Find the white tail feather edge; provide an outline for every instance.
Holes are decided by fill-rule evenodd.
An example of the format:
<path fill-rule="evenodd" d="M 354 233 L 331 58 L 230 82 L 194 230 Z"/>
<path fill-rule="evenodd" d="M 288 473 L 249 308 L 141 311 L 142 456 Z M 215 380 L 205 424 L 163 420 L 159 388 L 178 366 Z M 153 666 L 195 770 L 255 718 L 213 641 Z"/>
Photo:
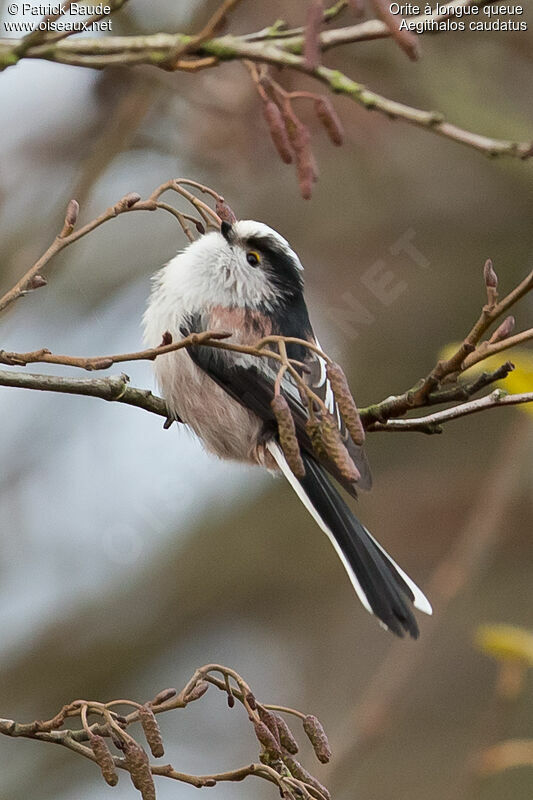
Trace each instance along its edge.
<path fill-rule="evenodd" d="M 326 534 L 335 549 L 362 604 L 372 615 L 373 612 L 365 593 L 343 552 L 330 529 L 324 522 L 296 477 L 291 470 L 279 445 L 274 441 L 267 442 L 267 447 L 287 480 L 300 499 L 303 504 L 320 527 Z M 398 565 L 370 533 L 366 527 L 362 526 L 368 535 L 384 556 L 395 568 L 413 593 L 414 597 L 413 603 L 414 607 L 426 614 L 431 615 L 432 611 L 431 605 L 421 590 Z"/>
<path fill-rule="evenodd" d="M 413 604 L 415 608 L 428 615 L 432 615 L 432 606 L 425 595 L 409 576 L 405 573 L 372 535 L 364 525 L 363 527 L 370 538 L 382 553 L 387 560 L 393 565 L 413 593 L 414 597 Z"/>
<path fill-rule="evenodd" d="M 282 451 L 280 446 L 274 441 L 267 442 L 267 447 L 274 458 L 280 469 L 304 505 L 321 529 L 325 532 L 336 551 L 345 568 L 349 578 L 363 606 L 373 615 L 373 612 L 365 593 L 362 588 L 349 563 L 336 540 L 331 530 L 324 522 L 296 477 L 291 470 Z"/>

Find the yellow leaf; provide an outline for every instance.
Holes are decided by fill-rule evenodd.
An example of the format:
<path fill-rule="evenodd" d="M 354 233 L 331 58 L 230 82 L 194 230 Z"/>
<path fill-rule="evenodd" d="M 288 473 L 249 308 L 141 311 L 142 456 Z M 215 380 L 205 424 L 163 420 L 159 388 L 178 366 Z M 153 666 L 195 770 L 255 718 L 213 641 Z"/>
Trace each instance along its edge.
<path fill-rule="evenodd" d="M 533 634 L 526 629 L 511 625 L 502 624 L 480 626 L 477 630 L 475 640 L 476 644 L 480 650 L 498 660 L 503 661 L 514 660 L 533 666 Z"/>

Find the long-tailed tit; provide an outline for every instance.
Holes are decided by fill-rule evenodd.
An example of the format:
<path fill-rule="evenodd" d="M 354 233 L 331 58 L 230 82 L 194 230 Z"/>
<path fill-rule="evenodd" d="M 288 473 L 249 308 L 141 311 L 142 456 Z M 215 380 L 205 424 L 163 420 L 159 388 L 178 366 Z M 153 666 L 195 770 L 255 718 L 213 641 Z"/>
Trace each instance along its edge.
<path fill-rule="evenodd" d="M 208 450 L 222 458 L 257 464 L 282 473 L 336 550 L 363 605 L 394 633 L 418 637 L 418 627 L 410 605 L 430 615 L 431 607 L 423 593 L 383 549 L 350 510 L 327 475 L 331 472 L 353 498 L 357 486 L 338 475 L 330 461 L 320 459 L 312 448 L 305 427 L 308 412 L 291 377 L 284 377 L 281 391 L 289 398 L 306 473 L 299 480 L 290 469 L 276 437 L 276 424 L 271 406 L 277 369 L 270 360 L 202 345 L 161 355 L 155 361 L 156 377 L 171 414 L 185 423 L 199 436 Z M 158 345 L 164 332 L 169 331 L 175 341 L 193 332 L 220 330 L 232 332 L 231 342 L 253 345 L 263 337 L 275 334 L 316 342 L 304 298 L 301 261 L 283 237 L 265 224 L 253 221 L 239 221 L 232 224 L 223 221 L 220 232 L 210 232 L 188 246 L 156 274 L 150 300 L 144 316 L 145 343 L 151 348 Z M 338 420 L 349 452 L 360 473 L 358 488 L 370 489 L 371 477 L 363 450 L 352 441 L 342 425 L 322 359 L 300 345 L 287 344 L 288 357 L 307 363 L 308 371 L 304 375 Z"/>

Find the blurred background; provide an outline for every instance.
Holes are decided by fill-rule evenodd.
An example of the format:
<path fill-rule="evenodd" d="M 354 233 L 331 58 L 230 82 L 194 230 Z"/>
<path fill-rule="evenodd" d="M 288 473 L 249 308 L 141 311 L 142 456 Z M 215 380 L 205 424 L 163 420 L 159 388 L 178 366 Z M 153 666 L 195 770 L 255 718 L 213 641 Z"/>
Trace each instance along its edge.
<path fill-rule="evenodd" d="M 198 665 L 213 661 L 238 669 L 262 701 L 290 705 L 319 716 L 330 735 L 334 758 L 328 767 L 313 764 L 312 751 L 303 747 L 303 763 L 340 799 L 382 800 L 532 797 L 533 770 L 525 768 L 481 778 L 472 772 L 473 758 L 486 746 L 510 737 L 533 738 L 533 679 L 513 702 L 496 697 L 497 665 L 473 645 L 477 626 L 500 621 L 532 629 L 533 417 L 517 409 L 495 411 L 450 423 L 442 436 L 372 434 L 367 446 L 376 488 L 359 500 L 358 515 L 434 602 L 434 618 L 421 620 L 421 640 L 395 642 L 361 607 L 333 550 L 287 487 L 258 471 L 217 462 L 183 429 L 163 430 L 160 419 L 139 410 L 91 399 L 3 389 L 0 393 L 0 510 L 0 716 L 25 721 L 48 717 L 73 698 L 147 700 L 166 685 L 181 688 Z M 1 75 L 0 280 L 5 291 L 45 249 L 60 228 L 68 199 L 76 197 L 87 221 L 131 190 L 145 195 L 170 177 L 188 176 L 220 190 L 240 217 L 261 219 L 280 230 L 297 250 L 306 268 L 307 298 L 322 346 L 344 364 L 359 406 L 408 388 L 432 366 L 441 347 L 467 332 L 484 300 L 482 265 L 491 256 L 505 292 L 533 266 L 532 163 L 485 157 L 467 148 L 335 98 L 347 134 L 343 148 L 334 148 L 315 124 L 314 145 L 322 174 L 310 202 L 301 201 L 293 171 L 279 162 L 264 125 L 260 105 L 243 65 L 235 63 L 192 76 L 141 68 L 100 72 L 26 60 Z M 136 350 L 141 346 L 140 322 L 153 272 L 186 243 L 170 214 L 126 214 L 65 251 L 48 268 L 49 286 L 20 300 L 0 321 L 1 347 L 21 352 L 45 346 L 55 352 L 84 355 Z M 390 40 L 361 43 L 328 54 L 327 61 L 385 96 L 423 108 L 439 110 L 459 126 L 491 136 L 527 140 L 533 132 L 533 109 L 528 91 L 532 65 L 532 32 L 424 35 L 422 62 L 412 65 Z M 96 767 L 73 754 L 31 740 L 0 741 L 1 800 L 80 800 L 137 797 L 125 773 L 113 790 L 104 784 Z M 258 758 L 245 714 L 230 709 L 214 687 L 198 704 L 160 717 L 170 762 L 183 772 L 225 771 Z M 199 29 L 216 2 L 133 1 L 112 19 L 115 34 Z M 272 0 L 267 4 L 243 3 L 231 19 L 232 32 L 256 31 L 280 17 L 299 25 L 308 6 L 304 0 Z M 204 790 L 215 798 L 274 797 L 275 788 L 251 780 Z M 390 272 L 394 297 L 386 305 L 370 292 L 365 277 L 378 261 Z M 196 789 L 159 778 L 159 800 L 193 797 Z M 153 387 L 150 364 L 125 365 L 134 385 Z M 518 328 L 532 326 L 532 295 L 516 309 Z M 304 78 L 283 74 L 284 87 L 311 87 Z"/>

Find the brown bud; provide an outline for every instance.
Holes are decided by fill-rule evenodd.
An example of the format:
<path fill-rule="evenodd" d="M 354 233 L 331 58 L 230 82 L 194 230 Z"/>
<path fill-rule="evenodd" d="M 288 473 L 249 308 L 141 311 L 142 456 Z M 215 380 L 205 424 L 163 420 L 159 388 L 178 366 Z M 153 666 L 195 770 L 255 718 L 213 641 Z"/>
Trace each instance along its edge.
<path fill-rule="evenodd" d="M 79 204 L 75 199 L 71 199 L 68 203 L 65 218 L 65 223 L 70 226 L 74 227 L 77 221 L 79 213 Z"/>
<path fill-rule="evenodd" d="M 262 706 L 259 706 L 257 710 L 261 720 L 268 728 L 276 740 L 277 743 L 280 744 L 280 737 L 277 722 L 276 716 L 270 711 Z"/>
<path fill-rule="evenodd" d="M 141 200 L 141 196 L 135 192 L 131 192 L 124 197 L 122 201 L 127 208 L 131 208 L 132 207 Z"/>
<path fill-rule="evenodd" d="M 126 763 L 133 784 L 141 793 L 143 800 L 156 800 L 155 788 L 149 762 L 148 756 L 142 747 L 136 742 L 128 738 L 123 740 L 122 745 L 122 749 Z"/>
<path fill-rule="evenodd" d="M 149 705 L 145 703 L 139 710 L 139 718 L 147 741 L 153 756 L 157 758 L 164 756 L 164 747 L 160 729 L 153 711 Z"/>
<path fill-rule="evenodd" d="M 281 745 L 282 745 L 289 754 L 296 754 L 298 751 L 298 745 L 289 727 L 281 715 L 276 713 L 273 713 L 276 723 Z"/>
<path fill-rule="evenodd" d="M 314 106 L 317 116 L 323 125 L 330 139 L 334 145 L 339 146 L 343 144 L 344 138 L 344 131 L 340 120 L 329 98 L 325 97 L 320 97 L 315 100 Z"/>
<path fill-rule="evenodd" d="M 31 279 L 30 283 L 29 288 L 33 290 L 46 286 L 47 282 L 45 278 L 42 275 L 38 274 Z"/>
<path fill-rule="evenodd" d="M 314 787 L 327 800 L 332 800 L 329 791 L 315 778 L 296 760 L 284 754 L 282 757 L 285 764 L 288 768 L 292 776 L 306 784 Z"/>
<path fill-rule="evenodd" d="M 339 409 L 349 433 L 355 444 L 362 445 L 365 440 L 365 433 L 357 408 L 350 391 L 346 377 L 342 369 L 338 364 L 328 362 L 326 370 L 331 387 Z"/>
<path fill-rule="evenodd" d="M 484 281 L 487 288 L 492 288 L 496 289 L 498 286 L 498 280 L 497 275 L 494 269 L 492 260 L 490 258 L 485 261 L 483 272 Z"/>
<path fill-rule="evenodd" d="M 226 202 L 223 197 L 219 197 L 216 202 L 216 206 L 215 210 L 220 219 L 231 224 L 235 223 L 237 220 L 236 216 L 230 206 Z"/>
<path fill-rule="evenodd" d="M 227 694 L 227 703 L 229 708 L 233 708 L 235 704 L 235 699 L 233 695 L 234 694 Z"/>
<path fill-rule="evenodd" d="M 281 395 L 277 395 L 272 399 L 271 404 L 277 423 L 280 443 L 288 464 L 292 472 L 298 477 L 304 477 L 305 473 L 305 469 L 300 450 L 296 434 L 294 422 L 287 400 Z"/>
<path fill-rule="evenodd" d="M 91 735 L 89 739 L 89 744 L 94 755 L 96 762 L 100 768 L 104 779 L 109 786 L 115 786 L 118 781 L 118 776 L 115 767 L 112 755 L 104 738 L 99 735 Z"/>
<path fill-rule="evenodd" d="M 320 64 L 320 30 L 322 25 L 324 12 L 322 0 L 313 0 L 308 8 L 306 20 L 304 46 L 304 57 L 305 65 L 308 69 L 313 70 Z"/>
<path fill-rule="evenodd" d="M 59 238 L 63 238 L 69 235 L 73 230 L 78 218 L 79 210 L 79 204 L 75 199 L 71 199 L 67 206 L 63 227 Z"/>
<path fill-rule="evenodd" d="M 209 683 L 205 681 L 201 681 L 193 688 L 185 698 L 186 702 L 188 702 L 196 700 L 203 696 L 209 687 Z"/>
<path fill-rule="evenodd" d="M 289 164 L 293 162 L 293 156 L 290 142 L 281 111 L 277 105 L 272 100 L 268 100 L 263 106 L 263 113 L 269 129 L 272 140 L 280 157 L 284 163 Z"/>
<path fill-rule="evenodd" d="M 162 340 L 160 346 L 165 346 L 171 344 L 173 340 L 172 334 L 168 331 L 165 331 L 162 336 Z"/>
<path fill-rule="evenodd" d="M 307 715 L 304 720 L 303 724 L 304 730 L 308 737 L 312 745 L 318 760 L 322 763 L 328 763 L 331 757 L 331 751 L 326 734 L 319 720 L 314 715 Z"/>
<path fill-rule="evenodd" d="M 328 456 L 335 464 L 344 478 L 351 482 L 357 482 L 361 477 L 359 472 L 348 452 L 342 440 L 337 421 L 332 415 L 328 413 L 322 419 L 320 424 L 322 440 L 325 450 Z"/>
<path fill-rule="evenodd" d="M 206 230 L 204 225 L 200 220 L 194 219 L 193 221 L 197 231 L 199 233 L 202 235 L 205 234 Z"/>
<path fill-rule="evenodd" d="M 112 366 L 114 362 L 112 358 L 102 358 L 98 359 L 91 360 L 88 364 L 87 369 L 90 370 L 96 370 L 107 369 Z"/>
<path fill-rule="evenodd" d="M 515 318 L 512 316 L 507 316 L 504 320 L 494 332 L 490 338 L 489 342 L 494 343 L 505 339 L 509 337 L 513 331 L 515 326 Z"/>
<path fill-rule="evenodd" d="M 259 741 L 266 750 L 278 757 L 281 757 L 281 749 L 274 736 L 264 722 L 254 721 L 254 727 L 255 733 Z"/>
<path fill-rule="evenodd" d="M 253 694 L 249 692 L 246 696 L 246 701 L 248 705 L 252 710 L 256 710 L 257 706 L 255 698 Z"/>

